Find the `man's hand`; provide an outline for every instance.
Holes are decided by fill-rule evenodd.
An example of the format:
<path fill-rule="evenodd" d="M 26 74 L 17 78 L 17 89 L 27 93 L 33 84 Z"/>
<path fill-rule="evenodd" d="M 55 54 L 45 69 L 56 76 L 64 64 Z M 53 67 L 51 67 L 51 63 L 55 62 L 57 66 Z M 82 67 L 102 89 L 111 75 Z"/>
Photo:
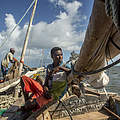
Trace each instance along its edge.
<path fill-rule="evenodd" d="M 70 72 L 71 70 L 67 68 L 62 66 L 58 66 L 58 67 L 53 68 L 52 73 L 54 74 L 58 72 L 59 72 L 59 70 L 65 71 L 66 72 Z"/>
<path fill-rule="evenodd" d="M 45 86 L 43 87 L 44 91 L 45 92 L 50 91 L 47 89 L 49 88 Z"/>
<path fill-rule="evenodd" d="M 16 62 L 17 62 L 19 61 L 15 58 L 12 59 Z"/>
<path fill-rule="evenodd" d="M 70 69 L 69 69 L 63 66 L 61 66 L 60 65 L 59 70 L 62 70 L 66 72 L 70 72 L 72 70 Z"/>
<path fill-rule="evenodd" d="M 60 68 L 60 66 L 53 68 L 53 72 L 51 73 L 56 74 L 54 73 L 59 72 Z"/>
<path fill-rule="evenodd" d="M 52 76 L 50 75 L 54 74 L 60 70 L 60 67 L 59 66 L 52 69 L 53 70 L 48 70 L 48 76 Z"/>
<path fill-rule="evenodd" d="M 44 97 L 48 99 L 52 99 L 50 98 L 52 97 L 48 89 L 48 87 L 44 86 Z"/>

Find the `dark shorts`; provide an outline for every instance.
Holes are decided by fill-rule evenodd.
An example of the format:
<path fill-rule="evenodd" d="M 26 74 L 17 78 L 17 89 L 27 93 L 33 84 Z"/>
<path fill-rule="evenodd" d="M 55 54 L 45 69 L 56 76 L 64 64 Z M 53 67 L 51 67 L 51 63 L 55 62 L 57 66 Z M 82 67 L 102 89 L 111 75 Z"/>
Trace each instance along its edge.
<path fill-rule="evenodd" d="M 1 71 L 4 77 L 8 72 L 8 68 L 4 67 L 1 63 Z"/>

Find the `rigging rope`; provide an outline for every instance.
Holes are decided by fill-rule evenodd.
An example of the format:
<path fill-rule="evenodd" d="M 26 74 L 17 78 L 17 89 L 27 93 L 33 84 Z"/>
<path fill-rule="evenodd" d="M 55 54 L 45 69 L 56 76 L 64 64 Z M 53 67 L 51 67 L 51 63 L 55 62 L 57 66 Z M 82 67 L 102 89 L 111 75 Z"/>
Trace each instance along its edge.
<path fill-rule="evenodd" d="M 86 75 L 89 75 L 98 73 L 108 69 L 108 68 L 112 68 L 111 67 L 118 64 L 119 62 L 120 64 L 120 59 L 119 59 L 114 62 L 102 68 L 95 70 L 87 72 L 84 72 L 80 73 L 74 70 L 74 66 L 72 70 L 73 74 L 78 76 L 79 77 Z M 120 47 L 113 41 L 111 37 L 109 37 L 109 39 L 115 47 L 119 50 L 120 50 Z M 112 23 L 110 30 L 113 30 L 112 29 L 113 25 Z M 112 36 L 113 36 L 119 31 L 115 32 Z M 113 31 L 111 31 L 111 32 L 112 32 Z M 110 32 L 110 34 L 111 34 L 111 33 Z"/>
<path fill-rule="evenodd" d="M 102 68 L 98 69 L 94 71 L 85 72 L 81 73 L 79 73 L 79 77 L 83 76 L 84 75 L 89 75 L 98 73 L 103 71 L 107 69 L 112 67 L 113 66 L 118 64 L 119 62 L 120 64 L 120 59 L 119 59 L 114 62 Z M 111 41 L 115 47 L 119 50 L 120 50 L 120 48 L 111 38 Z M 75 75 L 76 73 L 73 69 L 73 72 L 75 72 Z"/>
<path fill-rule="evenodd" d="M 112 38 L 110 38 L 110 40 L 115 47 L 119 50 L 120 50 L 120 47 L 114 42 Z"/>
<path fill-rule="evenodd" d="M 86 75 L 89 75 L 98 73 L 103 71 L 109 68 L 110 68 L 115 65 L 119 63 L 120 63 L 120 59 L 118 59 L 118 60 L 102 68 L 92 71 L 87 72 L 79 73 L 79 77 Z"/>
<path fill-rule="evenodd" d="M 109 36 L 109 41 L 107 43 L 105 51 L 106 55 L 106 57 L 107 58 L 111 60 L 112 64 L 113 62 L 111 55 L 110 50 L 108 43 L 109 43 L 110 39 L 110 38 Z M 107 64 L 108 66 L 108 60 L 106 59 Z M 108 55 L 107 57 L 107 53 L 108 51 Z"/>
<path fill-rule="evenodd" d="M 1 49 L 2 47 L 8 39 L 7 38 L 11 36 L 11 35 L 14 31 L 16 28 L 21 22 L 28 12 L 35 2 L 35 0 L 33 0 L 33 2 L 31 4 L 22 17 L 16 25 L 8 35 L 0 46 Z"/>
<path fill-rule="evenodd" d="M 60 105 L 61 103 L 63 107 L 64 107 L 68 114 L 70 118 L 70 120 L 74 120 L 73 119 L 69 110 L 63 102 L 59 99 L 59 102 L 52 114 L 51 116 L 53 116 L 56 111 Z"/>

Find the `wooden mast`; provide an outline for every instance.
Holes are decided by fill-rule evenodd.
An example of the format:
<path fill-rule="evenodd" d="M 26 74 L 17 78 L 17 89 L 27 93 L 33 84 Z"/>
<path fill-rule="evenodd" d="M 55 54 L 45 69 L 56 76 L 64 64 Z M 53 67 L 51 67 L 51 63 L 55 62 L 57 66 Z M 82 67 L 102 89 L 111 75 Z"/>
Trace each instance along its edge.
<path fill-rule="evenodd" d="M 32 13 L 30 21 L 28 27 L 25 39 L 24 44 L 21 55 L 20 65 L 19 72 L 19 77 L 21 75 L 23 66 L 24 58 L 27 46 L 30 32 L 32 23 L 34 16 L 36 8 L 37 2 L 39 0 L 35 0 L 35 1 Z"/>

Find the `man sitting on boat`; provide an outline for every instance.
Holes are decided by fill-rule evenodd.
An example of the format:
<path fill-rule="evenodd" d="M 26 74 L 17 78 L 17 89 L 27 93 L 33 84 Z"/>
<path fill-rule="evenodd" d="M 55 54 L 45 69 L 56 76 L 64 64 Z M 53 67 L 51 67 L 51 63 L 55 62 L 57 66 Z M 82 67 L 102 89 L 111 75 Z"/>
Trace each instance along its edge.
<path fill-rule="evenodd" d="M 62 80 L 62 78 L 58 79 L 54 78 L 58 76 L 58 78 L 62 76 L 63 73 L 64 75 L 63 71 L 69 71 L 70 69 L 70 65 L 68 64 L 65 65 L 63 62 L 63 54 L 62 49 L 58 47 L 55 47 L 51 49 L 51 58 L 53 59 L 53 63 L 48 65 L 47 68 L 46 77 L 44 86 L 45 90 L 49 90 L 53 97 L 54 95 L 54 98 L 57 98 L 61 96 L 61 98 L 63 94 L 64 94 L 66 86 L 66 82 L 67 82 L 64 77 Z M 57 73 L 58 72 L 60 73 Z"/>
<path fill-rule="evenodd" d="M 65 76 L 65 72 L 62 71 L 70 72 L 70 66 L 67 64 L 66 66 L 63 62 L 63 54 L 62 49 L 58 47 L 55 47 L 51 49 L 51 58 L 53 59 L 53 63 L 48 65 L 47 68 L 45 82 L 43 86 L 42 83 L 43 82 L 38 82 L 38 79 L 37 81 L 30 78 L 26 76 L 22 76 L 22 80 L 24 83 L 24 89 L 26 94 L 27 92 L 27 96 L 30 92 L 32 96 L 33 97 L 28 97 L 28 99 L 26 99 L 26 103 L 24 107 L 23 106 L 23 111 L 25 110 L 29 110 L 35 108 L 33 107 L 37 108 L 36 105 L 39 105 L 38 109 L 40 107 L 41 107 L 51 101 L 54 100 L 61 99 L 59 98 L 63 97 L 63 96 L 67 89 L 67 82 L 64 76 Z M 60 77 L 61 75 L 62 77 Z M 63 77 L 63 79 L 61 78 Z M 28 103 L 30 104 L 27 104 Z"/>
<path fill-rule="evenodd" d="M 15 52 L 15 49 L 14 48 L 10 48 L 10 50 L 5 56 L 1 63 L 1 71 L 3 75 L 5 81 L 5 78 L 8 72 L 8 67 L 9 63 L 15 63 L 16 59 L 13 57 Z"/>

